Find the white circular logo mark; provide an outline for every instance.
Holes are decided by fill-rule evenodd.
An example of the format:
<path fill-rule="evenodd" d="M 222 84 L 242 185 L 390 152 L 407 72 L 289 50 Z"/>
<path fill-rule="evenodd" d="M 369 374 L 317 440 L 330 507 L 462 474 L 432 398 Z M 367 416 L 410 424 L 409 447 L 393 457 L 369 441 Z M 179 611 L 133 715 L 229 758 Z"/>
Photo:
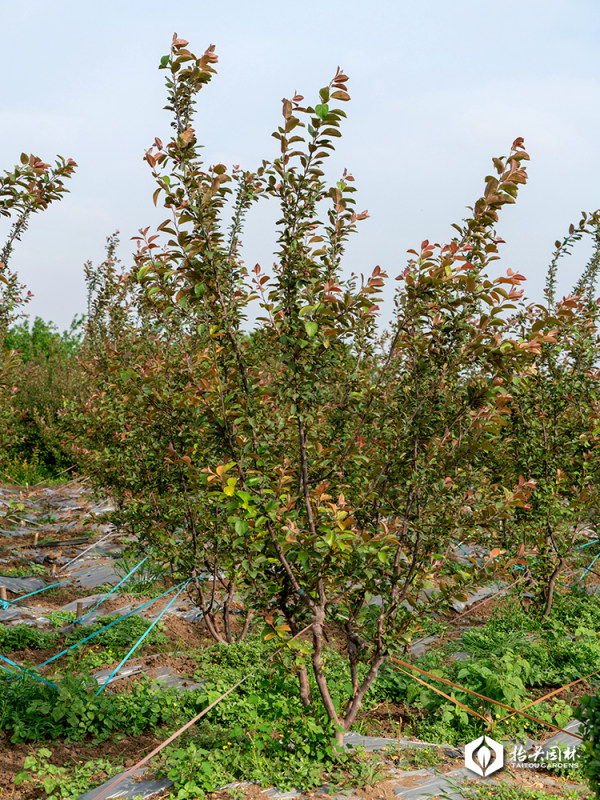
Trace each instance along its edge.
<path fill-rule="evenodd" d="M 503 746 L 494 740 L 486 736 L 482 736 L 465 746 L 465 767 L 478 775 L 484 778 L 500 769 L 504 766 L 504 750 Z"/>

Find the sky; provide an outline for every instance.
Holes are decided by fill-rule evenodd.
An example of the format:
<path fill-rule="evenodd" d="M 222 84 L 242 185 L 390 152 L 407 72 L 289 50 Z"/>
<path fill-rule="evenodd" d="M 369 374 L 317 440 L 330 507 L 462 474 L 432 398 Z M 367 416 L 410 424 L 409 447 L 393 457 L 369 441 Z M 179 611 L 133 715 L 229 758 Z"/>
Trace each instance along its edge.
<path fill-rule="evenodd" d="M 346 250 L 345 272 L 370 272 L 378 264 L 394 278 L 406 265 L 406 251 L 423 241 L 448 242 L 457 223 L 480 195 L 493 158 L 507 153 L 514 138 L 522 136 L 531 158 L 528 185 L 521 190 L 517 204 L 503 210 L 497 232 L 505 239 L 499 269 L 513 268 L 527 277 L 526 295 L 542 300 L 545 273 L 555 242 L 584 211 L 600 208 L 600 3 L 596 0 L 464 0 L 275 2 L 271 0 L 167 3 L 147 1 L 0 0 L 0 38 L 4 67 L 0 74 L 0 170 L 10 170 L 24 150 L 48 161 L 59 153 L 79 163 L 66 198 L 32 220 L 10 263 L 35 297 L 26 310 L 64 327 L 87 306 L 82 264 L 102 261 L 106 237 L 119 230 L 121 259 L 130 264 L 137 230 L 160 222 L 166 215 L 152 206 L 153 181 L 143 155 L 156 136 L 166 140 L 170 132 L 163 72 L 157 68 L 176 31 L 198 55 L 213 43 L 219 56 L 218 74 L 201 93 L 195 127 L 207 161 L 251 168 L 278 154 L 277 142 L 269 135 L 280 124 L 281 100 L 298 90 L 312 105 L 339 65 L 348 76 L 352 101 L 343 106 L 348 116 L 327 176 L 335 182 L 345 167 L 355 176 L 357 208 L 370 212 Z M 243 253 L 248 266 L 273 262 L 275 208 L 259 206 L 248 219 Z M 583 242 L 561 266 L 559 290 L 567 294 L 592 250 Z M 390 282 L 383 313 L 389 313 L 394 281 Z M 0 243 L 8 228 L 3 221 Z"/>

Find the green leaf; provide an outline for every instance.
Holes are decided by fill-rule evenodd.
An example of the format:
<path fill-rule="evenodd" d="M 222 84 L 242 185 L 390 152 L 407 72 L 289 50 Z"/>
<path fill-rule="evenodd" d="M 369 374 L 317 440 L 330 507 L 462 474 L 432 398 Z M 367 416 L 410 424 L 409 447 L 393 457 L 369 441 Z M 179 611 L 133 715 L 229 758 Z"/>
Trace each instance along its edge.
<path fill-rule="evenodd" d="M 318 329 L 318 324 L 313 321 L 305 321 L 304 326 L 307 334 L 309 338 L 313 337 L 316 333 Z"/>
<path fill-rule="evenodd" d="M 15 786 L 19 786 L 26 781 L 29 780 L 29 773 L 24 769 L 19 771 L 15 777 L 14 782 Z"/>
<path fill-rule="evenodd" d="M 315 108 L 315 113 L 321 120 L 325 120 L 329 111 L 328 104 L 317 104 Z"/>

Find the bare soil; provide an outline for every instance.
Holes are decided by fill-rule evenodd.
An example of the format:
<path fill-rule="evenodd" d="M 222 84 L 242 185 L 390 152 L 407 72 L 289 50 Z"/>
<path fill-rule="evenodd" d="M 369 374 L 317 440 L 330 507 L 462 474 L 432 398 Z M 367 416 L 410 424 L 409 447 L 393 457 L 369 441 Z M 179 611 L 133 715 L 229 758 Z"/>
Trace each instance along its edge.
<path fill-rule="evenodd" d="M 48 748 L 52 754 L 52 763 L 58 766 L 68 766 L 81 762 L 102 758 L 118 761 L 122 760 L 124 768 L 132 766 L 159 743 L 160 739 L 152 735 L 140 735 L 138 736 L 126 736 L 118 740 L 108 740 L 97 745 L 86 743 L 71 743 L 55 741 L 49 744 Z M 43 795 L 33 787 L 14 789 L 14 776 L 22 769 L 25 757 L 39 750 L 40 744 L 12 744 L 7 736 L 0 736 L 0 797 L 4 800 L 39 800 Z"/>
<path fill-rule="evenodd" d="M 31 524 L 31 531 L 22 537 L 0 540 L 0 553 L 10 559 L 0 570 L 23 565 L 24 561 L 15 550 L 32 550 L 36 530 L 41 538 L 67 542 L 56 548 L 39 548 L 53 560 L 68 550 L 68 558 L 75 547 L 84 550 L 86 545 L 72 545 L 68 542 L 89 536 L 90 543 L 102 535 L 91 532 L 96 520 L 83 516 L 92 506 L 91 495 L 84 488 L 80 490 L 81 502 L 73 507 L 74 484 L 65 484 L 63 507 L 52 505 L 41 489 L 17 490 L 25 503 L 32 500 L 56 518 L 44 533 L 44 525 Z M 165 615 L 164 620 L 170 653 L 164 653 L 165 645 L 145 645 L 135 657 L 143 656 L 144 674 L 152 678 L 160 667 L 169 667 L 178 675 L 193 681 L 199 665 L 191 656 L 177 655 L 179 651 L 200 649 L 215 644 L 205 622 L 191 623 L 177 616 Z M 54 765 L 66 766 L 96 758 L 105 758 L 122 762 L 124 768 L 132 766 L 164 738 L 159 735 L 124 736 L 97 744 L 54 741 L 48 744 Z M 358 721 L 369 734 L 390 737 L 406 736 L 406 727 L 427 714 L 403 703 L 382 703 L 374 708 L 362 710 Z M 27 755 L 38 750 L 42 744 L 12 744 L 8 737 L 0 735 L 0 800 L 38 800 L 42 795 L 38 789 L 14 788 L 14 778 Z M 497 611 L 507 607 L 509 602 L 504 595 L 485 600 L 461 615 L 450 611 L 445 618 L 453 627 L 439 640 L 440 644 L 456 638 L 464 628 L 482 625 Z M 73 586 L 59 588 L 31 598 L 31 606 L 55 610 L 76 599 L 98 593 L 97 589 Z M 502 772 L 502 780 L 512 781 L 524 787 L 562 794 L 566 783 L 554 775 L 544 774 L 557 782 L 550 789 L 533 770 L 508 770 Z M 399 784 L 410 785 L 413 779 L 394 775 L 392 780 L 386 779 L 371 787 L 352 791 L 362 800 L 394 800 L 393 787 Z M 18 663 L 40 664 L 65 648 L 60 642 L 54 648 L 30 649 L 4 654 Z M 126 605 L 137 607 L 152 599 L 149 595 L 119 594 L 106 600 L 102 606 L 103 614 L 113 614 Z M 325 631 L 328 645 L 343 653 L 346 639 L 335 626 L 327 625 Z M 107 692 L 126 693 L 143 678 L 142 673 L 112 683 Z M 560 692 L 554 697 L 572 702 L 591 689 L 587 682 Z M 252 786 L 244 790 L 247 800 L 265 800 L 264 787 Z M 462 760 L 442 759 L 437 768 L 443 772 L 463 766 Z M 149 609 L 151 613 L 159 613 L 172 598 L 157 599 Z M 556 688 L 544 686 L 531 693 L 534 700 Z M 231 621 L 234 636 L 240 631 L 243 621 L 241 615 Z M 182 593 L 179 600 L 196 599 L 195 590 Z M 227 792 L 214 794 L 214 800 L 228 800 L 232 796 Z M 597 584 L 600 580 L 600 573 L 588 575 L 589 584 Z M 68 531 L 60 530 L 60 523 L 79 522 Z M 57 665 L 51 664 L 41 672 L 53 675 Z M 165 581 L 163 592 L 174 582 L 170 578 Z M 323 800 L 323 795 L 314 793 L 308 797 Z M 114 668 L 119 662 L 114 661 L 104 666 Z M 57 582 L 65 577 L 59 572 L 56 577 Z M 210 592 L 211 584 L 207 582 L 204 587 Z M 169 797 L 168 791 L 161 796 Z"/>

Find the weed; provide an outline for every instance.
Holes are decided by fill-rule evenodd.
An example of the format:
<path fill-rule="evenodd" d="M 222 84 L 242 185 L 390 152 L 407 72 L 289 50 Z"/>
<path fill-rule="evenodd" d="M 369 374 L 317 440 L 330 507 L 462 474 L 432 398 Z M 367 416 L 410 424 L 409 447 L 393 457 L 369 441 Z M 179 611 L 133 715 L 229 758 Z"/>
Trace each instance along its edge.
<path fill-rule="evenodd" d="M 151 595 L 155 588 L 155 584 L 160 580 L 164 581 L 169 573 L 168 568 L 161 565 L 156 562 L 145 562 L 126 582 L 126 586 L 128 594 L 141 595 Z M 126 577 L 136 566 L 140 560 L 139 555 L 135 558 L 123 554 L 114 564 L 114 568 L 117 575 L 122 579 Z M 161 593 L 164 589 L 156 593 Z"/>
<path fill-rule="evenodd" d="M 600 609 L 596 598 L 576 589 L 556 597 L 550 614 L 543 620 L 528 612 L 514 599 L 502 605 L 482 627 L 468 629 L 455 639 L 418 657 L 415 664 L 425 670 L 517 709 L 530 700 L 534 687 L 559 687 L 600 668 Z M 377 702 L 408 702 L 414 711 L 407 728 L 419 738 L 442 743 L 461 744 L 479 735 L 480 723 L 464 710 L 390 665 L 384 664 L 370 698 Z M 569 702 L 555 699 L 538 703 L 529 712 L 543 721 L 562 726 L 573 716 L 573 710 Z M 445 688 L 446 692 L 468 707 L 493 719 L 505 716 L 507 712 L 497 705 L 486 703 L 464 692 Z M 509 721 L 497 724 L 496 731 L 511 736 L 526 733 L 535 737 L 545 730 L 543 725 L 515 715 Z M 451 658 L 458 651 L 465 651 L 469 657 L 466 661 Z M 434 686 L 439 687 L 435 680 L 427 680 Z"/>
<path fill-rule="evenodd" d="M 15 484 L 20 485 L 32 485 L 41 481 L 44 481 L 53 476 L 52 470 L 47 468 L 42 459 L 38 448 L 35 448 L 28 457 L 24 457 L 18 454 L 9 455 L 3 463 L 5 475 Z"/>
<path fill-rule="evenodd" d="M 318 759 L 288 751 L 269 736 L 270 746 L 263 749 L 256 745 L 267 740 L 256 733 L 253 737 L 239 736 L 232 741 L 227 739 L 223 744 L 208 746 L 196 738 L 183 746 L 167 748 L 161 757 L 159 774 L 168 776 L 174 783 L 175 800 L 189 800 L 202 797 L 227 783 L 243 780 L 257 781 L 264 786 L 277 786 L 280 791 L 302 786 L 302 791 L 308 791 L 326 783 L 337 788 L 344 788 L 374 785 L 384 777 L 384 768 L 368 754 L 363 752 L 343 753 L 323 749 Z"/>
<path fill-rule="evenodd" d="M 11 734 L 11 742 L 33 742 L 63 738 L 79 741 L 89 737 L 96 742 L 102 742 L 116 733 L 137 735 L 148 730 L 156 730 L 165 725 L 182 724 L 208 704 L 206 695 L 199 690 L 182 693 L 155 686 L 144 676 L 125 694 L 102 693 L 96 697 L 97 682 L 89 677 L 65 676 L 60 680 L 55 679 L 57 690 L 26 676 L 0 683 L 0 727 Z"/>
<path fill-rule="evenodd" d="M 12 627 L 4 626 L 0 626 L 0 650 L 3 652 L 17 651 L 27 649 L 43 649 L 48 648 L 54 645 L 58 638 L 56 633 L 49 631 L 43 631 L 28 625 L 17 625 Z"/>
<path fill-rule="evenodd" d="M 0 578 L 0 583 L 3 576 L 12 577 L 26 577 L 38 575 L 44 575 L 48 572 L 47 568 L 40 564 L 33 562 L 28 562 L 28 563 L 8 568 L 3 570 L 3 574 Z"/>
<path fill-rule="evenodd" d="M 26 756 L 24 763 L 24 768 L 15 776 L 15 787 L 30 783 L 35 787 L 40 787 L 45 793 L 46 800 L 76 800 L 80 794 L 96 784 L 117 773 L 121 769 L 119 765 L 104 759 L 89 760 L 84 763 L 76 763 L 69 767 L 61 767 L 52 764 L 50 760 L 52 755 L 51 751 L 42 747 L 35 755 Z"/>
<path fill-rule="evenodd" d="M 438 766 L 442 758 L 442 753 L 439 748 L 427 747 L 416 747 L 403 749 L 400 754 L 402 767 L 410 769 L 421 769 Z M 393 755 L 397 755 L 397 750 L 395 750 Z"/>
<path fill-rule="evenodd" d="M 479 783 L 476 787 L 472 788 L 463 784 L 457 784 L 456 789 L 460 791 L 460 795 L 466 800 L 580 800 L 581 796 L 577 791 L 573 790 L 560 795 L 554 794 L 545 789 L 541 790 L 527 788 L 520 786 L 503 782 L 497 785 L 487 785 Z M 457 795 L 452 792 L 439 795 L 444 800 L 450 800 Z"/>
<path fill-rule="evenodd" d="M 582 722 L 584 739 L 581 749 L 582 757 L 580 765 L 581 770 L 593 792 L 600 797 L 600 702 L 597 695 L 582 697 L 580 708 L 576 712 L 577 718 Z"/>
<path fill-rule="evenodd" d="M 50 623 L 55 629 L 59 629 L 64 627 L 66 622 L 72 621 L 76 621 L 76 613 L 72 612 L 62 611 L 59 616 L 50 616 Z M 49 590 L 44 594 L 49 594 L 53 590 Z"/>
<path fill-rule="evenodd" d="M 75 672 L 86 673 L 120 660 L 128 653 L 128 648 L 117 648 L 96 646 L 92 645 L 83 649 L 76 649 L 69 655 L 61 667 L 61 673 L 66 674 Z"/>
<path fill-rule="evenodd" d="M 140 639 L 145 632 L 149 629 L 152 623 L 140 615 L 134 614 L 129 617 L 118 622 L 108 629 L 97 634 L 93 641 L 95 645 L 116 648 L 130 646 Z M 87 627 L 81 626 L 77 627 L 66 635 L 65 639 L 66 645 L 71 645 L 87 637 L 120 618 L 120 615 L 107 615 Z M 164 632 L 164 622 L 158 622 L 143 642 L 147 645 L 165 643 L 167 638 Z"/>

